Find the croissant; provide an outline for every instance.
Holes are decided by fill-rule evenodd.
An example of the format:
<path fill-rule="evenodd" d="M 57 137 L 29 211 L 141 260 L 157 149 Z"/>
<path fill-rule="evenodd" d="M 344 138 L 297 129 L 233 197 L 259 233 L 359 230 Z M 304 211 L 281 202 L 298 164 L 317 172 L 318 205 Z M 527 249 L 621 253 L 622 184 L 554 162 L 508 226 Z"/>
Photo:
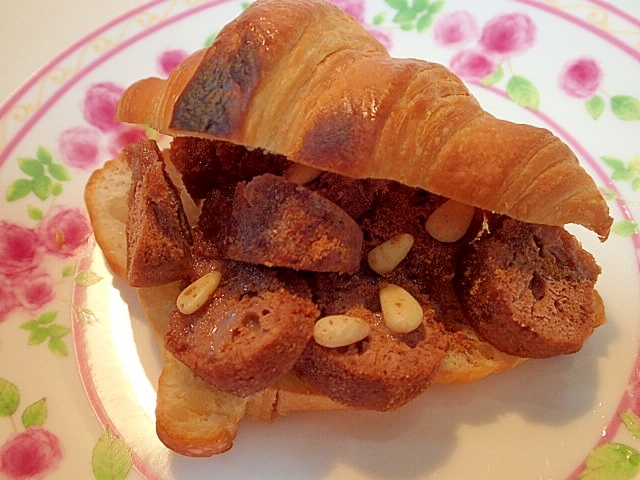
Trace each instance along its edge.
<path fill-rule="evenodd" d="M 416 59 L 394 59 L 373 36 L 337 7 L 323 0 L 258 0 L 222 30 L 213 45 L 190 56 L 167 79 L 149 78 L 130 85 L 119 102 L 116 117 L 119 121 L 144 124 L 172 137 L 185 137 L 185 156 L 197 156 L 196 142 L 233 144 L 285 157 L 285 161 L 312 167 L 344 178 L 392 180 L 495 213 L 491 218 L 510 227 L 503 215 L 532 224 L 559 226 L 577 222 L 606 240 L 612 222 L 604 199 L 571 150 L 550 131 L 497 119 L 483 110 L 459 78 L 440 65 Z M 351 381 L 349 376 L 336 380 L 334 366 L 349 374 L 339 355 L 321 355 L 307 348 L 293 371 L 259 392 L 241 398 L 199 378 L 168 347 L 166 334 L 182 285 L 178 283 L 144 286 L 136 290 L 163 352 L 163 369 L 158 385 L 157 428 L 160 439 L 173 450 L 188 455 L 204 456 L 222 452 L 231 447 L 240 421 L 245 415 L 268 420 L 298 410 L 321 410 L 362 406 L 353 398 L 331 396 L 320 386 Z M 127 277 L 125 227 L 128 189 L 133 180 L 124 154 L 92 174 L 84 194 L 97 241 L 117 276 Z M 440 365 L 424 381 L 428 383 L 463 383 L 511 368 L 530 355 L 506 352 L 485 341 L 479 329 L 465 324 L 448 333 L 447 352 L 438 350 Z M 352 280 L 330 273 L 316 281 L 316 293 L 329 284 L 322 299 L 324 309 L 334 308 L 333 292 L 339 287 L 348 292 L 355 285 L 367 295 L 378 288 L 365 274 Z M 586 334 L 605 321 L 602 301 L 593 288 L 599 269 L 595 265 L 585 293 L 588 323 Z M 466 252 L 478 274 L 459 281 L 461 289 L 472 291 L 474 278 L 490 277 L 496 262 L 484 262 L 483 250 Z M 386 239 L 386 226 L 400 207 L 401 194 L 391 197 L 389 211 L 375 226 Z M 265 174 L 235 190 L 240 193 L 278 185 Z M 439 293 L 443 308 L 455 301 L 454 286 Z M 175 138 L 164 162 L 175 167 L 173 154 L 182 150 Z M 503 331 L 515 325 L 509 313 L 502 312 Z M 392 384 L 398 390 L 407 390 L 405 377 Z M 311 362 L 319 359 L 333 368 L 317 369 Z M 526 286 L 529 290 L 544 289 L 542 280 Z M 548 272 L 534 272 L 530 275 L 541 280 Z M 428 236 L 423 224 L 415 237 Z M 483 304 L 476 311 L 482 327 Z M 520 246 L 504 244 L 513 254 Z M 391 400 L 379 409 L 396 408 Z M 211 197 L 201 203 L 205 213 Z M 250 209 L 243 218 L 255 219 Z M 554 230 L 560 243 L 566 238 Z M 549 265 L 552 274 L 561 269 Z M 573 320 L 562 317 L 562 325 Z M 198 219 L 217 217 L 203 214 Z"/>
<path fill-rule="evenodd" d="M 501 120 L 484 111 L 460 79 L 442 65 L 415 59 L 392 58 L 383 46 L 351 17 L 324 0 L 258 0 L 222 30 L 211 47 L 197 52 L 172 72 L 168 79 L 146 78 L 129 87 L 120 101 L 115 118 L 121 121 L 147 125 L 169 135 L 191 135 L 227 141 L 284 155 L 291 161 L 354 178 L 376 178 L 389 179 L 526 222 L 562 226 L 568 223 L 579 223 L 606 240 L 612 221 L 603 197 L 570 148 L 548 130 Z"/>

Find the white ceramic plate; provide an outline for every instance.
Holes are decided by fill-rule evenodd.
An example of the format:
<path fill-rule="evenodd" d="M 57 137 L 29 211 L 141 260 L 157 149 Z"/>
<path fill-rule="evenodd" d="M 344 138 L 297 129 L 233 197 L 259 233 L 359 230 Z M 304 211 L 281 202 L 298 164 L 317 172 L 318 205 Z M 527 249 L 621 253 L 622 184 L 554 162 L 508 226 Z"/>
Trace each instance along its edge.
<path fill-rule="evenodd" d="M 123 142 L 141 133 L 113 125 L 109 116 L 120 90 L 141 76 L 166 75 L 175 62 L 209 42 L 219 29 L 243 10 L 245 1 L 159 1 L 112 21 L 50 62 L 0 106 L 0 478 L 192 479 L 217 478 L 550 478 L 631 479 L 640 471 L 639 370 L 636 360 L 640 341 L 640 238 L 638 231 L 640 193 L 640 21 L 601 1 L 494 0 L 474 3 L 457 0 L 337 1 L 388 45 L 394 55 L 420 57 L 448 65 L 462 75 L 485 108 L 500 117 L 550 128 L 571 145 L 608 199 L 616 223 L 610 239 L 601 245 L 592 233 L 572 228 L 604 269 L 598 286 L 607 306 L 608 324 L 598 329 L 579 354 L 527 363 L 512 371 L 464 386 L 435 386 L 413 403 L 392 413 L 349 412 L 301 413 L 268 424 L 244 420 L 232 451 L 210 459 L 189 459 L 172 454 L 158 442 L 154 430 L 154 383 L 160 369 L 157 350 L 131 290 L 111 275 L 92 240 L 81 196 L 90 171 L 105 162 Z"/>

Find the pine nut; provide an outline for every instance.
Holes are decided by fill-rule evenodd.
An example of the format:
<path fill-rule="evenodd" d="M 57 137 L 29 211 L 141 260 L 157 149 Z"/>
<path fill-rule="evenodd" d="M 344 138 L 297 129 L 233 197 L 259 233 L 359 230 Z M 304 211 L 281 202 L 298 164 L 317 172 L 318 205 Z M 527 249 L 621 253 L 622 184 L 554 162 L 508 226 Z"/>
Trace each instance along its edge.
<path fill-rule="evenodd" d="M 452 243 L 462 238 L 468 230 L 474 215 L 475 207 L 455 201 L 456 200 L 448 200 L 434 211 L 427 220 L 425 227 L 428 233 L 437 240 L 444 243 Z"/>
<path fill-rule="evenodd" d="M 423 311 L 421 306 L 415 298 L 411 294 L 401 287 L 393 284 L 383 282 L 380 285 L 380 290 L 379 295 L 382 312 L 385 324 L 391 330 L 398 333 L 407 333 L 412 331 L 419 327 L 423 320 Z"/>
<path fill-rule="evenodd" d="M 402 262 L 407 255 L 413 245 L 414 241 L 413 236 L 407 233 L 402 233 L 394 236 L 371 250 L 368 255 L 368 264 L 372 270 L 381 275 L 387 274 L 394 270 L 398 264 Z"/>
<path fill-rule="evenodd" d="M 370 325 L 364 320 L 358 317 L 346 315 L 331 315 L 319 319 L 315 324 L 313 334 L 314 340 L 320 345 L 330 348 L 335 348 L 350 345 L 364 339 L 369 335 L 370 329 Z"/>
<path fill-rule="evenodd" d="M 304 185 L 312 181 L 316 178 L 321 174 L 321 170 L 311 167 L 305 165 L 297 164 L 292 164 L 287 168 L 283 174 L 283 177 L 290 182 L 299 185 Z"/>
<path fill-rule="evenodd" d="M 178 296 L 176 302 L 177 307 L 180 312 L 186 315 L 192 314 L 205 305 L 211 296 L 219 286 L 221 279 L 221 272 L 217 271 L 213 271 L 206 274 L 196 280 L 184 289 Z"/>

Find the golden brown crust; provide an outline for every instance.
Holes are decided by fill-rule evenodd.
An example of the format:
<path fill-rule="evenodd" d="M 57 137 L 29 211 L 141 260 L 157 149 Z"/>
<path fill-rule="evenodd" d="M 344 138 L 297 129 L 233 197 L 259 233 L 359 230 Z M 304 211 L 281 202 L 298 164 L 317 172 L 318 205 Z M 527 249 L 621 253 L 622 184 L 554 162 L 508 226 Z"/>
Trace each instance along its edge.
<path fill-rule="evenodd" d="M 247 400 L 221 391 L 204 381 L 194 376 L 189 369 L 166 351 L 163 357 L 163 369 L 158 382 L 158 390 L 156 410 L 156 429 L 159 439 L 169 448 L 184 455 L 193 456 L 209 456 L 227 451 L 232 446 L 238 427 L 239 421 L 245 416 Z"/>
<path fill-rule="evenodd" d="M 568 147 L 547 130 L 498 120 L 483 111 L 461 81 L 444 67 L 420 60 L 392 59 L 375 38 L 336 7 L 322 0 L 312 1 L 259 0 L 223 29 L 214 45 L 184 62 L 167 80 L 145 79 L 126 91 L 117 111 L 118 120 L 147 124 L 167 134 L 189 134 L 221 139 L 287 156 L 290 160 L 350 176 L 391 179 L 527 222 L 554 225 L 579 223 L 606 239 L 612 221 L 605 202 L 594 183 Z"/>
<path fill-rule="evenodd" d="M 131 183 L 131 172 L 124 157 L 119 157 L 105 163 L 103 167 L 94 171 L 85 186 L 84 197 L 85 202 L 96 240 L 102 251 L 109 266 L 118 277 L 126 280 L 126 241 L 126 223 L 128 215 L 127 199 Z"/>
<path fill-rule="evenodd" d="M 433 384 L 459 384 L 477 381 L 490 375 L 499 373 L 515 367 L 527 359 L 510 355 L 500 351 L 485 341 L 481 340 L 476 332 L 468 326 L 454 332 L 446 332 L 449 341 L 446 354 L 440 363 L 440 367 L 433 380 Z"/>

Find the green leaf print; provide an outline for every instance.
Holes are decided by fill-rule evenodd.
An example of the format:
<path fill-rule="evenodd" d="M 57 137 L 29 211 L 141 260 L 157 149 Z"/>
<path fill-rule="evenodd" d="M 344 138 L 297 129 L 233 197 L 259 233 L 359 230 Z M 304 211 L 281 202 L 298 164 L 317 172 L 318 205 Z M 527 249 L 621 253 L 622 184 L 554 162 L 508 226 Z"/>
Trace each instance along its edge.
<path fill-rule="evenodd" d="M 93 311 L 87 308 L 74 306 L 74 312 L 78 321 L 85 324 L 89 324 L 97 322 L 97 319 Z"/>
<path fill-rule="evenodd" d="M 21 329 L 28 330 L 32 330 L 40 326 L 49 324 L 53 322 L 57 316 L 57 311 L 50 311 L 42 313 L 37 319 L 27 321 L 19 326 Z"/>
<path fill-rule="evenodd" d="M 433 23 L 434 19 L 432 14 L 428 13 L 421 15 L 420 17 L 416 23 L 416 28 L 417 32 L 422 33 L 426 31 L 430 28 Z"/>
<path fill-rule="evenodd" d="M 626 168 L 625 162 L 622 160 L 616 157 L 610 156 L 602 156 L 601 159 L 605 164 L 615 171 L 617 170 Z"/>
<path fill-rule="evenodd" d="M 70 175 L 67 169 L 64 165 L 51 163 L 48 167 L 49 174 L 55 179 L 61 181 L 70 181 Z"/>
<path fill-rule="evenodd" d="M 125 479 L 132 467 L 132 456 L 130 448 L 120 439 L 106 429 L 94 447 L 92 454 L 92 467 L 94 478 L 98 480 L 121 480 Z"/>
<path fill-rule="evenodd" d="M 62 276 L 65 277 L 69 277 L 74 275 L 76 268 L 76 266 L 74 265 L 67 265 L 63 267 L 62 272 Z"/>
<path fill-rule="evenodd" d="M 26 179 L 18 179 L 11 183 L 6 191 L 5 198 L 7 202 L 15 201 L 25 197 L 33 191 L 33 185 L 32 180 Z"/>
<path fill-rule="evenodd" d="M 37 148 L 36 156 L 37 158 L 41 163 L 45 165 L 49 165 L 52 163 L 53 159 L 51 152 L 45 147 L 41 145 Z"/>
<path fill-rule="evenodd" d="M 585 102 L 585 107 L 587 111 L 593 119 L 598 119 L 604 111 L 605 107 L 605 102 L 602 97 L 598 95 L 594 95 L 593 97 Z"/>
<path fill-rule="evenodd" d="M 620 119 L 626 121 L 631 121 L 640 120 L 640 100 L 634 97 L 626 95 L 616 95 L 611 98 L 611 108 L 615 115 Z"/>
<path fill-rule="evenodd" d="M 413 4 L 411 8 L 415 11 L 417 12 L 421 12 L 427 10 L 429 6 L 429 0 L 414 0 Z"/>
<path fill-rule="evenodd" d="M 404 31 L 409 31 L 414 29 L 419 33 L 425 33 L 433 24 L 435 15 L 441 11 L 445 4 L 445 0 L 428 1 L 430 0 L 413 0 L 413 3 L 406 0 L 385 0 L 388 6 L 397 11 L 391 20 Z M 378 25 L 382 24 L 387 15 L 379 14 L 374 17 L 374 24 Z"/>
<path fill-rule="evenodd" d="M 43 398 L 26 407 L 22 414 L 21 419 L 22 423 L 25 428 L 32 426 L 38 426 L 43 425 L 46 421 L 48 413 L 46 400 L 47 399 Z"/>
<path fill-rule="evenodd" d="M 636 439 L 640 439 L 640 419 L 635 413 L 631 411 L 627 411 L 619 414 L 620 419 L 625 426 L 628 432 Z"/>
<path fill-rule="evenodd" d="M 31 331 L 28 341 L 28 345 L 37 345 L 42 343 L 49 338 L 48 329 L 43 327 L 39 327 Z"/>
<path fill-rule="evenodd" d="M 50 351 L 54 354 L 58 356 L 64 357 L 68 356 L 68 349 L 65 343 L 61 338 L 52 336 L 48 342 L 48 347 Z"/>
<path fill-rule="evenodd" d="M 390 7 L 395 9 L 398 10 L 404 10 L 409 8 L 408 0 L 385 0 L 385 1 Z"/>
<path fill-rule="evenodd" d="M 44 216 L 44 212 L 40 209 L 36 207 L 29 205 L 27 208 L 27 213 L 29 218 L 33 220 L 37 221 L 41 220 Z"/>
<path fill-rule="evenodd" d="M 611 174 L 611 179 L 617 181 L 630 182 L 632 190 L 636 192 L 640 191 L 640 156 L 631 158 L 626 164 L 623 159 L 611 156 L 604 156 L 600 158 L 607 166 L 613 170 Z"/>
<path fill-rule="evenodd" d="M 27 158 L 18 158 L 18 165 L 21 171 L 26 174 L 32 177 L 38 177 L 44 175 L 45 172 L 43 164 L 37 159 Z"/>
<path fill-rule="evenodd" d="M 581 480 L 629 480 L 636 476 L 640 471 L 640 452 L 633 448 L 619 443 L 608 443 L 595 448 L 591 453 L 587 459 L 585 468 L 578 478 Z"/>
<path fill-rule="evenodd" d="M 537 110 L 539 106 L 540 99 L 538 90 L 532 82 L 523 76 L 515 75 L 509 81 L 507 85 L 507 94 L 510 99 L 520 106 L 526 107 Z"/>
<path fill-rule="evenodd" d="M 18 387 L 14 384 L 6 379 L 0 378 L 0 416 L 5 417 L 9 417 L 14 414 L 18 407 L 20 400 L 20 393 Z"/>
<path fill-rule="evenodd" d="M 630 220 L 626 220 L 622 221 L 619 221 L 613 224 L 611 228 L 612 232 L 623 237 L 630 237 L 635 234 L 639 232 L 639 226 L 637 222 Z"/>
<path fill-rule="evenodd" d="M 79 285 L 84 287 L 88 287 L 94 285 L 102 280 L 102 277 L 96 273 L 90 270 L 86 270 L 81 272 L 75 277 L 74 282 Z"/>
<path fill-rule="evenodd" d="M 50 311 L 42 314 L 37 319 L 33 319 L 23 323 L 19 327 L 30 332 L 28 340 L 28 345 L 38 345 L 47 341 L 47 345 L 50 351 L 56 355 L 61 356 L 68 356 L 68 348 L 63 338 L 71 332 L 70 328 L 61 324 L 53 323 L 57 315 L 57 311 Z"/>
<path fill-rule="evenodd" d="M 46 200 L 50 196 L 53 182 L 50 177 L 42 175 L 44 176 L 35 177 L 33 178 L 32 185 L 33 193 L 42 201 Z"/>
<path fill-rule="evenodd" d="M 400 24 L 408 24 L 415 20 L 417 16 L 417 12 L 412 9 L 405 9 L 401 10 L 394 16 L 393 21 Z"/>
<path fill-rule="evenodd" d="M 21 178 L 14 181 L 9 185 L 5 193 L 5 198 L 7 202 L 16 201 L 23 198 L 32 193 L 41 201 L 45 201 L 52 195 L 56 196 L 61 194 L 63 190 L 61 182 L 69 181 L 71 177 L 67 168 L 63 165 L 54 161 L 51 152 L 43 146 L 39 146 L 35 157 L 22 157 L 17 160 L 18 166 L 23 174 L 28 178 Z"/>
<path fill-rule="evenodd" d="M 499 66 L 493 73 L 489 75 L 482 79 L 482 85 L 485 86 L 490 86 L 500 82 L 504 76 L 504 70 L 502 66 Z"/>

